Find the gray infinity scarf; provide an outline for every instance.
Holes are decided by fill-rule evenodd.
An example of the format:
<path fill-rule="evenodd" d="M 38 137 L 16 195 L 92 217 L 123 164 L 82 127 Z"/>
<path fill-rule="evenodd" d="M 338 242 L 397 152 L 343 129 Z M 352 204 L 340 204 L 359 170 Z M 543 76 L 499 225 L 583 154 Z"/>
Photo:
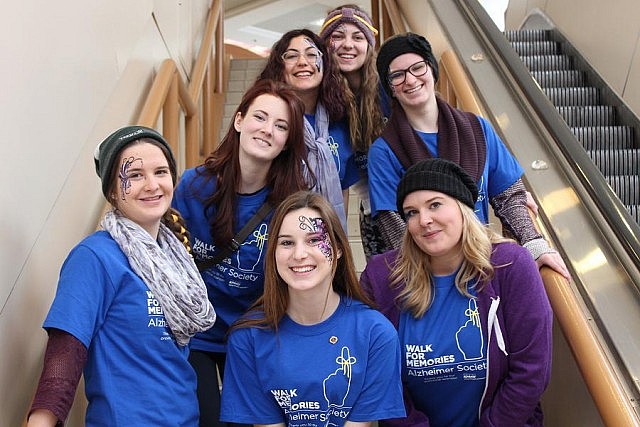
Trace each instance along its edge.
<path fill-rule="evenodd" d="M 166 226 L 161 222 L 157 242 L 145 230 L 136 223 L 125 217 L 118 210 L 112 210 L 106 213 L 101 223 L 102 228 L 112 236 L 128 259 L 133 270 L 143 280 L 160 304 L 163 310 L 165 319 L 177 342 L 181 346 L 187 345 L 190 339 L 195 333 L 207 330 L 214 324 L 216 317 L 214 309 L 208 299 L 206 287 L 191 257 L 184 246 Z"/>

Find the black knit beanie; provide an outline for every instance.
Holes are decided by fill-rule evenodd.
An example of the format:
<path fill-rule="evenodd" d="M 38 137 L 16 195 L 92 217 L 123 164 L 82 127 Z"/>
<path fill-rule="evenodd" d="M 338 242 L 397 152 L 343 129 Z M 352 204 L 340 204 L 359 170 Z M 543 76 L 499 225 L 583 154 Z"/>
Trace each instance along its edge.
<path fill-rule="evenodd" d="M 409 193 L 420 190 L 431 190 L 446 194 L 458 200 L 473 209 L 475 209 L 475 202 L 478 196 L 478 188 L 472 177 L 457 164 L 448 160 L 437 158 L 432 158 L 420 162 L 413 165 L 407 169 L 398 186 L 397 191 L 397 209 L 404 220 L 403 204 L 404 200 Z"/>
<path fill-rule="evenodd" d="M 176 162 L 170 147 L 162 135 L 153 129 L 142 126 L 126 126 L 114 132 L 98 145 L 94 153 L 94 159 L 96 171 L 101 180 L 103 194 L 109 200 L 108 190 L 109 188 L 109 174 L 118 158 L 121 151 L 131 142 L 145 138 L 149 138 L 158 142 L 165 147 L 169 155 L 168 162 L 174 185 L 176 182 L 177 173 Z"/>
<path fill-rule="evenodd" d="M 387 39 L 381 46 L 378 53 L 376 64 L 379 77 L 385 90 L 390 96 L 392 95 L 391 88 L 387 79 L 390 63 L 397 57 L 403 54 L 410 53 L 414 53 L 420 55 L 431 66 L 435 83 L 438 79 L 438 65 L 434 55 L 430 44 L 425 37 L 414 33 L 410 33 L 400 34 Z"/>

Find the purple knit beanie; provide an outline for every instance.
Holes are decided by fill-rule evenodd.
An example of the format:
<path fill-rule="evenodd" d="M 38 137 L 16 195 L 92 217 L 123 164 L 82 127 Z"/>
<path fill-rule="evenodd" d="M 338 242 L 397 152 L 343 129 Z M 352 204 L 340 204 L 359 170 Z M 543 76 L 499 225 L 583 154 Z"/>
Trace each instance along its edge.
<path fill-rule="evenodd" d="M 343 23 L 350 23 L 356 25 L 364 34 L 370 46 L 375 47 L 376 43 L 375 38 L 379 31 L 374 27 L 372 22 L 368 15 L 364 12 L 350 7 L 343 7 L 330 12 L 326 17 L 319 34 L 323 40 L 327 40 L 336 28 Z"/>

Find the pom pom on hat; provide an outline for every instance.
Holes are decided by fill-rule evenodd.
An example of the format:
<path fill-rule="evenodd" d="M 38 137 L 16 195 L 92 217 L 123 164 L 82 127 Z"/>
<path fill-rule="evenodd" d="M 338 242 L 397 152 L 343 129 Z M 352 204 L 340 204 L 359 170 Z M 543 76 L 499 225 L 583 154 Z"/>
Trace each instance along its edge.
<path fill-rule="evenodd" d="M 153 129 L 142 126 L 127 126 L 117 130 L 110 135 L 97 146 L 94 153 L 94 160 L 96 172 L 101 180 L 103 194 L 109 200 L 108 190 L 110 185 L 109 180 L 109 175 L 122 150 L 131 142 L 145 138 L 149 138 L 158 142 L 165 148 L 169 155 L 168 161 L 174 184 L 176 180 L 177 171 L 175 158 L 174 158 L 170 147 L 160 133 Z"/>
<path fill-rule="evenodd" d="M 422 161 L 413 165 L 407 169 L 398 186 L 396 203 L 398 211 L 404 220 L 403 202 L 407 195 L 412 192 L 422 190 L 431 190 L 446 194 L 458 200 L 473 209 L 475 209 L 475 202 L 478 197 L 478 188 L 472 177 L 465 172 L 460 166 L 453 162 L 444 159 L 435 158 Z"/>
<path fill-rule="evenodd" d="M 378 53 L 376 64 L 379 77 L 383 84 L 385 91 L 391 96 L 391 88 L 388 81 L 389 65 L 395 58 L 403 54 L 410 53 L 415 53 L 422 57 L 432 69 L 434 81 L 438 81 L 438 65 L 429 42 L 423 36 L 413 33 L 405 33 L 387 39 L 381 46 Z"/>

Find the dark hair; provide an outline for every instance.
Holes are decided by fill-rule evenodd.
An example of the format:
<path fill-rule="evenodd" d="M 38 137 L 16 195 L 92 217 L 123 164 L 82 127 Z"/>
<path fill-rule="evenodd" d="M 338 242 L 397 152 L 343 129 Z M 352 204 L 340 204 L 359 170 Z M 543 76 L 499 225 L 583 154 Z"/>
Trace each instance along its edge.
<path fill-rule="evenodd" d="M 273 46 L 269 57 L 265 66 L 260 74 L 259 79 L 272 79 L 285 82 L 284 72 L 285 68 L 282 58 L 283 53 L 288 49 L 291 40 L 300 36 L 304 36 L 308 38 L 316 45 L 323 55 L 323 63 L 324 65 L 323 76 L 319 91 L 318 102 L 321 102 L 327 110 L 330 121 L 337 121 L 342 120 L 345 116 L 344 82 L 335 61 L 329 53 L 322 39 L 312 31 L 307 29 L 295 29 L 284 34 Z"/>
<path fill-rule="evenodd" d="M 291 195 L 282 202 L 276 210 L 269 226 L 269 236 L 273 241 L 268 244 L 265 260 L 265 275 L 263 295 L 253 304 L 245 316 L 240 318 L 233 328 L 250 327 L 268 328 L 276 330 L 280 321 L 286 313 L 289 301 L 288 285 L 284 281 L 277 270 L 276 260 L 277 238 L 286 215 L 293 211 L 305 208 L 311 209 L 317 212 L 324 222 L 330 239 L 334 254 L 341 252 L 341 257 L 335 256 L 333 262 L 333 277 L 332 284 L 333 290 L 339 294 L 371 305 L 371 301 L 362 290 L 357 277 L 354 263 L 348 239 L 335 210 L 323 196 L 315 192 L 307 191 L 300 191 Z"/>
<path fill-rule="evenodd" d="M 197 168 L 200 174 L 216 180 L 216 191 L 205 199 L 205 211 L 213 214 L 210 224 L 211 235 L 216 245 L 227 245 L 234 236 L 234 224 L 240 178 L 239 147 L 240 134 L 234 127 L 235 116 L 239 113 L 244 117 L 256 98 L 262 95 L 268 94 L 280 98 L 287 104 L 290 117 L 289 124 L 289 133 L 285 148 L 272 162 L 267 177 L 267 185 L 271 190 L 267 200 L 275 207 L 292 192 L 307 188 L 302 169 L 303 163 L 306 159 L 306 148 L 304 142 L 304 104 L 292 89 L 284 83 L 272 80 L 258 80 L 245 93 L 231 120 L 227 133 L 219 145 L 206 159 L 202 168 Z"/>

